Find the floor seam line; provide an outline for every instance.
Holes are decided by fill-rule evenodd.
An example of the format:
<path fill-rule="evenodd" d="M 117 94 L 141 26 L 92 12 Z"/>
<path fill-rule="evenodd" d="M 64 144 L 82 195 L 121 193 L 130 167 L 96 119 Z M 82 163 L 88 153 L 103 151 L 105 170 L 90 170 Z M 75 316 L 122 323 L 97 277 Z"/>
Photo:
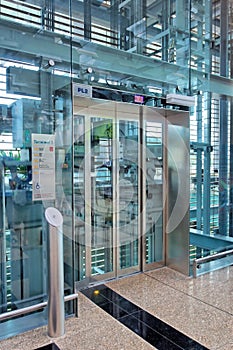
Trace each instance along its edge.
<path fill-rule="evenodd" d="M 220 309 L 220 308 L 213 305 L 194 296 L 187 293 L 172 286 L 158 279 L 153 276 L 151 276 L 147 273 L 143 273 L 147 276 L 166 286 L 171 288 L 172 289 L 179 292 L 196 300 L 206 305 L 213 307 L 213 308 L 218 310 L 228 315 L 233 316 L 233 314 L 227 311 Z"/>

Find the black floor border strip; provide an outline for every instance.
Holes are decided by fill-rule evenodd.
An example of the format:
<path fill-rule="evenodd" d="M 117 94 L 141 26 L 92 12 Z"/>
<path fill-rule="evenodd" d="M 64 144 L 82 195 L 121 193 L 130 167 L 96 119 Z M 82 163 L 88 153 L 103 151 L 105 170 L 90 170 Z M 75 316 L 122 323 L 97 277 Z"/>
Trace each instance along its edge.
<path fill-rule="evenodd" d="M 103 284 L 82 290 L 81 292 L 97 305 L 109 314 L 134 332 L 159 350 L 210 350 L 174 328 L 163 321 L 157 318 L 139 307 L 117 293 L 110 288 Z"/>
<path fill-rule="evenodd" d="M 50 344 L 45 345 L 35 349 L 36 350 L 60 350 L 58 346 L 54 343 L 50 343 Z"/>

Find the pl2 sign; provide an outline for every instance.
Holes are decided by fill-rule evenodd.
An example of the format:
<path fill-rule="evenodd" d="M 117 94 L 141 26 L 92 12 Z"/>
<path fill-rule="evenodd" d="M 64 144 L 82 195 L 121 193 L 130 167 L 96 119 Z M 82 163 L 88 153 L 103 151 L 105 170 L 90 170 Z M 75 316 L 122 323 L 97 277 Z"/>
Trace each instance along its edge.
<path fill-rule="evenodd" d="M 87 85 L 83 84 L 74 84 L 73 87 L 74 96 L 87 97 L 92 97 L 92 86 Z"/>

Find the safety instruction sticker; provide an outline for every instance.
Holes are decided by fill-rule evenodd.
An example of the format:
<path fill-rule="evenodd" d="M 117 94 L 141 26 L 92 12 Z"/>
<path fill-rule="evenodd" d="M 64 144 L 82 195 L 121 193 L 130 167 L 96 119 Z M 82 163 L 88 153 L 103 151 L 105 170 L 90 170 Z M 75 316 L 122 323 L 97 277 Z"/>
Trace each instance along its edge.
<path fill-rule="evenodd" d="M 32 198 L 34 201 L 39 200 L 55 200 L 55 136 L 48 134 L 32 134 L 32 194 Z"/>

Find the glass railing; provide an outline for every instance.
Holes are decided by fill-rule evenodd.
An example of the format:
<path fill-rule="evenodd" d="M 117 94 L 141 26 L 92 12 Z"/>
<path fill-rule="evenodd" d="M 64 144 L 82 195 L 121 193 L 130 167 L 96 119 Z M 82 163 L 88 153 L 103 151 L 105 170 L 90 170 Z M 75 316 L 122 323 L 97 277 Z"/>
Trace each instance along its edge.
<path fill-rule="evenodd" d="M 222 268 L 227 267 L 233 264 L 233 244 L 224 249 L 220 251 L 220 250 L 215 253 L 214 254 L 199 258 L 193 260 L 193 277 L 195 278 L 203 274 L 211 272 Z"/>

